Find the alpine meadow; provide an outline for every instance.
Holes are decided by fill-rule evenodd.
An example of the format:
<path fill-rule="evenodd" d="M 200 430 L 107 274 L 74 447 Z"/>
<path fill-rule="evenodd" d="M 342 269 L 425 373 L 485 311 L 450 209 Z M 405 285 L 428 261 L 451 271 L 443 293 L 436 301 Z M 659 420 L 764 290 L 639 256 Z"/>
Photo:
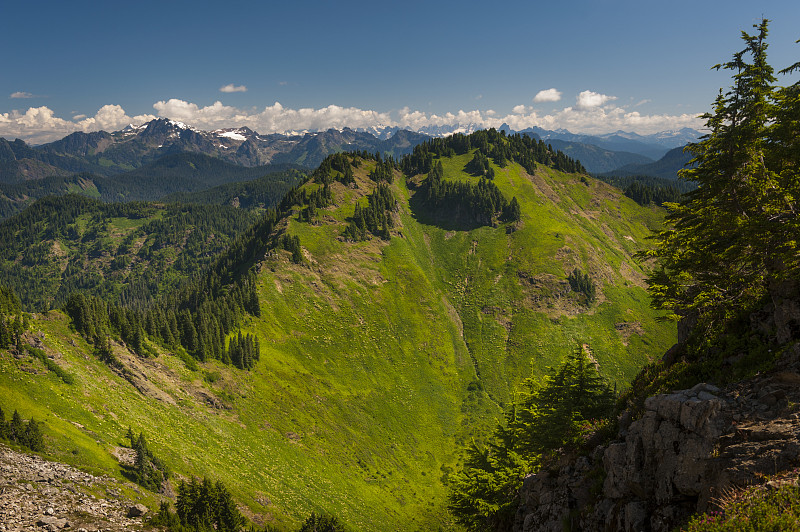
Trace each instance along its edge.
<path fill-rule="evenodd" d="M 200 1 L 191 14 L 160 5 L 158 18 L 126 9 L 114 51 L 94 48 L 103 77 L 90 73 L 76 89 L 54 35 L 22 52 L 63 78 L 60 88 L 13 57 L 13 84 L 0 80 L 12 103 L 30 107 L 0 112 L 0 532 L 76 530 L 80 532 L 643 531 L 800 530 L 800 205 L 800 65 L 770 40 L 770 31 L 786 39 L 785 21 L 761 18 L 743 33 L 731 58 L 696 76 L 694 62 L 722 52 L 741 23 L 732 6 L 708 41 L 691 47 L 621 7 L 589 7 L 569 31 L 564 6 L 547 6 L 535 42 L 562 42 L 545 53 L 523 55 L 529 9 L 467 4 L 462 14 L 373 6 L 374 13 L 313 2 L 313 17 L 290 6 L 251 7 L 243 18 Z M 508 22 L 507 43 L 488 40 L 466 58 L 448 43 L 464 42 L 457 25 L 478 22 L 495 27 Z M 77 5 L 73 14 L 54 4 L 41 10 L 48 25 L 83 18 L 107 38 L 108 17 Z M 640 48 L 599 36 L 597 23 L 628 25 Z M 107 104 L 92 116 L 87 107 L 113 89 L 125 105 Z M 645 10 L 672 28 L 683 18 L 654 5 Z M 705 75 L 730 76 L 730 88 L 709 92 Z M 140 39 L 140 26 L 163 32 L 163 47 Z M 441 44 L 425 44 L 405 31 L 413 23 Z M 207 37 L 182 41 L 166 21 Z M 685 75 L 660 51 L 673 41 Z M 74 35 L 76 50 L 88 54 L 88 36 Z M 596 93 L 571 79 L 595 77 Z M 34 15 L 29 8 L 14 6 L 16 20 Z M 768 42 L 785 64 L 773 68 Z M 167 89 L 149 110 L 141 102 Z M 800 12 L 767 5 L 789 19 Z M 331 39 L 331 26 L 349 36 Z"/>

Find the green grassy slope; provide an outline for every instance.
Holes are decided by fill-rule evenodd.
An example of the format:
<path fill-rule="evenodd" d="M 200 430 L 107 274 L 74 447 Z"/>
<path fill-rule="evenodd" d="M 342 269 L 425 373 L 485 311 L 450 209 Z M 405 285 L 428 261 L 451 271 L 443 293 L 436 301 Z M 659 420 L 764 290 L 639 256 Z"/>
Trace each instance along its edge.
<path fill-rule="evenodd" d="M 17 408 L 45 421 L 51 445 L 62 459 L 112 471 L 117 470 L 109 452 L 122 438 L 128 425 L 146 432 L 154 450 L 180 474 L 208 474 L 223 480 L 254 520 L 294 525 L 313 510 L 332 512 L 355 530 L 428 530 L 453 527 L 445 510 L 446 477 L 456 464 L 460 447 L 492 426 L 520 380 L 559 362 L 576 340 L 588 344 L 604 375 L 623 385 L 649 357 L 661 354 L 674 341 L 670 327 L 656 323 L 643 287 L 643 273 L 630 254 L 641 248 L 649 228 L 660 224 L 660 211 L 642 208 L 608 185 L 541 167 L 530 177 L 517 165 L 496 169 L 495 182 L 507 198 L 517 197 L 523 210 L 520 225 L 457 230 L 410 202 L 421 176 L 396 178 L 392 188 L 400 203 L 390 241 L 347 242 L 340 236 L 355 206 L 375 185 L 366 177 L 375 162 L 365 162 L 355 171 L 358 188 L 332 183 L 333 205 L 318 211 L 311 223 L 301 222 L 296 211 L 278 229 L 300 237 L 305 257 L 303 264 L 292 264 L 286 251 L 271 252 L 259 265 L 260 318 L 251 318 L 243 329 L 261 338 L 261 360 L 251 373 L 209 363 L 193 374 L 169 354 L 143 361 L 114 348 L 131 372 L 127 382 L 91 357 L 89 346 L 69 332 L 65 318 L 56 312 L 33 321 L 32 330 L 45 332 L 44 344 L 60 365 L 75 375 L 77 384 L 68 386 L 30 360 L 0 354 L 0 402 L 6 410 Z M 578 266 L 599 284 L 598 301 L 588 308 L 565 289 L 567 275 Z M 470 154 L 443 160 L 446 179 L 477 180 L 462 172 Z"/>

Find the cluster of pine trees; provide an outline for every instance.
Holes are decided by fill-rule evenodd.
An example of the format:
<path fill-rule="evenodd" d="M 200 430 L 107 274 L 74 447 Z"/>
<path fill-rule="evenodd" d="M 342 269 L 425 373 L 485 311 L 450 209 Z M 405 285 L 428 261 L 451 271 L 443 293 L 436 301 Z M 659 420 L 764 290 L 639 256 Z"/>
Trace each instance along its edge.
<path fill-rule="evenodd" d="M 440 160 L 435 164 L 422 184 L 419 192 L 425 205 L 429 208 L 435 210 L 444 209 L 451 212 L 453 218 L 466 217 L 470 222 L 474 222 L 482 225 L 491 224 L 495 217 L 499 216 L 503 221 L 514 222 L 518 221 L 521 215 L 518 201 L 514 197 L 509 204 L 495 184 L 482 177 L 477 184 L 459 181 L 445 180 L 443 167 Z"/>
<path fill-rule="evenodd" d="M 505 423 L 498 426 L 484 446 L 473 442 L 465 451 L 464 466 L 451 477 L 447 504 L 457 521 L 470 531 L 510 530 L 518 504 L 518 492 L 525 476 L 537 470 L 546 458 L 563 450 L 579 448 L 584 442 L 585 436 L 597 426 L 597 421 L 613 414 L 615 394 L 602 377 L 582 346 L 578 345 L 562 365 L 543 379 L 529 378 L 523 384 L 513 403 L 506 408 Z"/>
<path fill-rule="evenodd" d="M 485 177 L 490 180 L 494 178 L 495 174 L 494 170 L 491 166 L 488 158 L 479 148 L 465 167 L 465 171 L 473 175 Z"/>
<path fill-rule="evenodd" d="M 347 154 L 343 152 L 332 155 L 329 159 L 330 169 L 340 173 L 334 178 L 345 185 L 355 185 L 355 180 L 353 170 L 353 168 L 360 166 L 360 158 L 355 154 Z M 331 175 L 329 171 L 327 175 Z"/>
<path fill-rule="evenodd" d="M 347 530 L 335 516 L 312 513 L 304 522 L 299 529 L 298 532 L 347 532 Z"/>
<path fill-rule="evenodd" d="M 662 186 L 651 186 L 639 181 L 634 181 L 624 189 L 624 194 L 639 204 L 644 206 L 652 204 L 662 206 L 666 203 L 673 203 L 679 201 L 682 195 L 678 188 L 674 185 Z"/>
<path fill-rule="evenodd" d="M 148 446 L 142 431 L 137 438 L 129 427 L 126 437 L 130 443 L 130 448 L 134 450 L 136 454 L 133 466 L 131 470 L 131 474 L 135 482 L 151 491 L 158 492 L 163 482 L 169 478 L 169 470 L 165 463 L 155 456 Z"/>
<path fill-rule="evenodd" d="M 172 511 L 168 502 L 162 502 L 158 513 L 149 523 L 153 525 L 165 527 L 169 532 L 240 532 L 246 523 L 245 519 L 239 511 L 230 493 L 221 481 L 213 482 L 207 478 L 200 480 L 193 478 L 190 482 L 181 481 L 178 487 L 175 513 Z"/>
<path fill-rule="evenodd" d="M 284 234 L 280 241 L 283 249 L 291 253 L 291 261 L 296 264 L 302 263 L 303 257 L 299 236 Z"/>
<path fill-rule="evenodd" d="M 733 56 L 732 60 L 716 67 L 732 71 L 732 85 L 727 92 L 720 91 L 711 111 L 704 115 L 709 133 L 697 143 L 689 146 L 695 166 L 681 172 L 681 178 L 697 184 L 697 188 L 685 195 L 680 203 L 670 207 L 667 217 L 668 228 L 657 235 L 657 245 L 647 256 L 657 259 L 659 265 L 649 280 L 649 290 L 656 308 L 666 310 L 674 318 L 692 316 L 703 336 L 708 338 L 738 316 L 767 304 L 770 288 L 796 281 L 800 276 L 800 110 L 800 82 L 779 88 L 767 57 L 768 20 L 762 20 L 753 35 L 742 32 L 745 48 Z M 790 73 L 800 68 L 799 62 L 780 72 Z"/>
<path fill-rule="evenodd" d="M 0 407 L 0 440 L 10 441 L 18 444 L 33 451 L 39 452 L 44 451 L 45 446 L 43 437 L 39 423 L 32 419 L 27 422 L 24 422 L 19 412 L 15 409 L 10 420 L 6 423 L 4 411 Z"/>
<path fill-rule="evenodd" d="M 317 169 L 312 172 L 309 180 L 324 185 L 331 185 L 335 180 L 347 185 L 351 185 L 355 183 L 353 169 L 360 164 L 360 155 L 355 152 L 351 153 L 339 152 L 328 156 L 322 161 Z M 369 154 L 365 154 L 364 158 L 369 158 L 373 156 Z"/>
<path fill-rule="evenodd" d="M 324 184 L 323 187 L 317 189 L 308 194 L 306 192 L 308 188 L 303 188 L 302 199 L 303 203 L 307 205 L 307 208 L 300 213 L 300 219 L 303 221 L 310 222 L 315 218 L 317 209 L 326 207 L 332 203 L 332 193 L 329 184 Z"/>
<path fill-rule="evenodd" d="M 667 203 L 674 203 L 679 202 L 684 194 L 696 188 L 696 184 L 683 180 L 669 179 L 661 177 L 642 175 L 621 176 L 600 174 L 595 177 L 618 188 L 624 192 L 626 196 L 632 199 L 642 206 L 652 205 L 663 206 Z"/>
<path fill-rule="evenodd" d="M 370 172 L 369 177 L 376 182 L 380 183 L 383 182 L 391 184 L 394 179 L 394 171 L 398 165 L 391 156 L 382 159 L 380 153 L 376 153 L 375 158 L 376 164 L 373 170 Z"/>
<path fill-rule="evenodd" d="M 572 290 L 573 291 L 584 296 L 584 301 L 586 306 L 590 306 L 596 299 L 596 287 L 593 281 L 588 274 L 583 272 L 580 269 L 576 268 L 568 275 L 568 281 Z"/>
<path fill-rule="evenodd" d="M 343 233 L 345 238 L 355 241 L 366 240 L 369 233 L 386 239 L 390 238 L 390 230 L 393 225 L 392 213 L 397 207 L 397 202 L 389 186 L 383 182 L 379 182 L 373 192 L 367 196 L 368 202 L 366 207 L 362 207 L 360 203 L 356 203 L 354 213 Z"/>
<path fill-rule="evenodd" d="M 237 335 L 230 338 L 227 351 L 227 357 L 233 365 L 240 369 L 251 369 L 260 358 L 260 346 L 257 337 L 251 334 L 242 334 L 240 330 Z"/>
<path fill-rule="evenodd" d="M 568 173 L 586 173 L 579 161 L 570 158 L 560 151 L 555 151 L 543 142 L 526 135 L 506 135 L 504 131 L 498 132 L 494 128 L 475 132 L 469 135 L 455 134 L 446 138 L 432 139 L 415 147 L 411 154 L 404 157 L 399 165 L 406 175 L 428 174 L 433 168 L 435 158 L 466 154 L 474 149 L 480 150 L 481 154 L 491 156 L 499 167 L 505 167 L 508 161 L 519 163 L 529 174 L 534 174 L 536 162 Z"/>
<path fill-rule="evenodd" d="M 149 356 L 155 353 L 152 347 L 146 342 L 148 337 L 166 347 L 173 349 L 183 348 L 192 358 L 202 361 L 216 359 L 228 364 L 233 363 L 230 354 L 225 348 L 225 336 L 237 326 L 244 313 L 256 315 L 260 312 L 255 287 L 255 274 L 250 272 L 247 276 L 232 285 L 225 292 L 218 287 L 215 298 L 205 290 L 201 279 L 186 286 L 179 292 L 147 307 L 134 308 L 108 303 L 100 299 L 77 292 L 70 296 L 64 309 L 71 319 L 76 330 L 95 346 L 98 357 L 106 362 L 115 363 L 109 340 L 112 336 L 121 339 L 132 351 L 140 356 Z"/>

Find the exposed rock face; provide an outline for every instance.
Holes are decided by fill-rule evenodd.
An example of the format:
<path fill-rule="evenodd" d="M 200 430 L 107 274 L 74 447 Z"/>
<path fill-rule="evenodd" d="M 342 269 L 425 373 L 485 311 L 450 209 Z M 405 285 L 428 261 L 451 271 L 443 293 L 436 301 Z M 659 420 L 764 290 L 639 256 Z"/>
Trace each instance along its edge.
<path fill-rule="evenodd" d="M 14 451 L 0 444 L 0 532 L 16 532 L 37 530 L 52 532 L 71 530 L 78 532 L 107 531 L 130 531 L 143 529 L 141 516 L 146 514 L 147 508 L 122 496 L 120 488 L 122 484 L 108 477 L 97 477 L 63 464 L 47 461 L 39 457 Z M 105 492 L 108 498 L 98 498 L 92 493 Z M 138 512 L 130 512 L 135 507 Z"/>
<path fill-rule="evenodd" d="M 763 482 L 763 477 L 793 468 L 800 462 L 800 417 L 794 404 L 800 403 L 800 350 L 797 346 L 776 370 L 723 390 L 708 384 L 699 384 L 691 389 L 647 398 L 645 415 L 632 422 L 623 415 L 618 439 L 605 446 L 597 447 L 592 454 L 525 478 L 521 493 L 521 503 L 514 526 L 515 531 L 562 531 L 568 523 L 572 530 L 668 531 L 684 523 L 692 514 L 715 509 L 716 502 L 727 490 Z"/>
<path fill-rule="evenodd" d="M 141 504 L 137 504 L 131 507 L 130 507 L 127 513 L 127 517 L 131 518 L 136 517 L 140 517 L 146 514 L 148 510 L 147 507 Z"/>

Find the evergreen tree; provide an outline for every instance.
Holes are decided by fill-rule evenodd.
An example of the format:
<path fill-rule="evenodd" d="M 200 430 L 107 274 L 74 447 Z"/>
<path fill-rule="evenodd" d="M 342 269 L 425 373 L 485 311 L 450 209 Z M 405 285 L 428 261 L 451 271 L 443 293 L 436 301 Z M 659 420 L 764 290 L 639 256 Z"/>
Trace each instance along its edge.
<path fill-rule="evenodd" d="M 215 485 L 215 524 L 217 532 L 238 532 L 244 525 L 245 520 L 239 511 L 231 495 L 222 482 L 217 481 Z"/>
<path fill-rule="evenodd" d="M 194 477 L 188 484 L 183 480 L 178 487 L 176 506 L 177 519 L 181 525 L 195 531 L 202 532 L 239 532 L 246 521 L 239 511 L 230 493 L 221 481 L 214 483 L 207 477 L 200 481 Z M 170 515 L 169 506 L 160 508 L 158 518 L 168 523 L 173 523 L 174 519 Z"/>
<path fill-rule="evenodd" d="M 299 532 L 346 532 L 347 530 L 336 517 L 327 515 L 317 515 L 316 513 L 312 512 L 310 516 L 304 521 L 299 530 Z"/>
<path fill-rule="evenodd" d="M 24 434 L 25 427 L 21 416 L 17 410 L 14 410 L 12 417 L 8 425 L 7 436 L 9 440 L 16 442 L 21 442 Z"/>
<path fill-rule="evenodd" d="M 732 71 L 733 86 L 726 92 L 718 95 L 712 112 L 704 115 L 709 133 L 699 142 L 689 146 L 695 167 L 682 171 L 681 178 L 697 183 L 697 189 L 684 195 L 682 203 L 671 205 L 667 219 L 670 227 L 657 235 L 657 247 L 646 255 L 657 258 L 658 267 L 649 280 L 654 306 L 670 312 L 670 317 L 693 316 L 701 329 L 710 330 L 725 323 L 743 310 L 753 307 L 764 297 L 771 283 L 796 276 L 800 266 L 797 235 L 799 230 L 800 192 L 797 161 L 797 121 L 797 86 L 775 91 L 773 70 L 767 61 L 767 20 L 762 20 L 755 35 L 741 34 L 746 47 L 734 55 L 731 61 L 714 67 Z"/>
<path fill-rule="evenodd" d="M 23 445 L 34 451 L 39 452 L 44 451 L 44 440 L 39 425 L 35 420 L 31 419 L 27 424 L 27 425 L 20 441 Z"/>
<path fill-rule="evenodd" d="M 507 207 L 503 209 L 503 213 L 502 217 L 504 222 L 514 223 L 520 221 L 521 217 L 521 209 L 518 201 L 515 195 L 509 203 L 508 203 Z"/>
<path fill-rule="evenodd" d="M 577 268 L 575 268 L 572 273 L 569 274 L 568 279 L 570 286 L 573 291 L 583 295 L 585 298 L 585 305 L 590 306 L 596 299 L 596 288 L 594 283 L 588 274 L 583 272 Z"/>
<path fill-rule="evenodd" d="M 583 347 L 579 343 L 558 369 L 550 373 L 541 381 L 531 378 L 526 380 L 517 399 L 505 413 L 505 424 L 497 427 L 486 445 L 480 446 L 473 442 L 465 451 L 464 466 L 451 478 L 448 505 L 458 522 L 470 530 L 505 530 L 511 528 L 518 503 L 518 491 L 524 477 L 538 468 L 544 457 L 565 448 L 574 448 L 579 445 L 582 427 L 588 420 L 603 418 L 613 413 L 614 393 L 602 378 Z"/>

